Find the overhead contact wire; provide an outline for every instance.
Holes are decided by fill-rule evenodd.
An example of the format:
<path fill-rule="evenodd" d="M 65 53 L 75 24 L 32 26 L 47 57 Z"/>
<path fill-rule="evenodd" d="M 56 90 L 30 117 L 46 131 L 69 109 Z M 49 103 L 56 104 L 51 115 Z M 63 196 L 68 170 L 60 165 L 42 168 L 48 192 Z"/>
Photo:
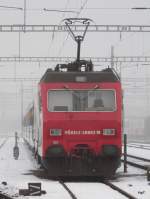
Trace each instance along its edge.
<path fill-rule="evenodd" d="M 58 53 L 58 55 L 59 57 L 61 53 L 69 37 L 69 33 L 68 32 L 67 36 L 63 42 L 63 43 Z M 80 17 L 79 16 L 84 9 L 86 5 L 88 2 L 88 0 L 85 0 L 83 4 L 80 8 L 79 12 L 77 13 L 76 17 Z"/>

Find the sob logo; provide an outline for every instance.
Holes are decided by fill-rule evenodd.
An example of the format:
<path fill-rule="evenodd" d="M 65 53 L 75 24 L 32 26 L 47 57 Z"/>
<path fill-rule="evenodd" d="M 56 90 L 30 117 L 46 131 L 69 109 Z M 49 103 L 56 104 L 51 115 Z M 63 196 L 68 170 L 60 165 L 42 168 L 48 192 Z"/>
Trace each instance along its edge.
<path fill-rule="evenodd" d="M 72 130 L 68 129 L 70 130 L 65 130 L 64 133 L 66 135 L 100 135 L 101 133 L 101 131 L 99 130 Z"/>

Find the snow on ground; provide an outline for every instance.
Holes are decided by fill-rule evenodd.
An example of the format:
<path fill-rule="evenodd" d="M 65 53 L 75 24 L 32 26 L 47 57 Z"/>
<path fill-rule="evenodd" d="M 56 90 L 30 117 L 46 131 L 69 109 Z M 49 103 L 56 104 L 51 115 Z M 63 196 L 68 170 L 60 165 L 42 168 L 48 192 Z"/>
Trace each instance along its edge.
<path fill-rule="evenodd" d="M 133 177 L 119 178 L 118 182 L 114 182 L 115 185 L 118 186 L 124 190 L 125 190 L 129 193 L 135 197 L 139 199 L 150 199 L 150 184 L 148 181 L 147 183 L 146 177 L 142 176 L 135 176 Z"/>
<path fill-rule="evenodd" d="M 117 170 L 117 174 L 119 177 L 115 180 L 113 182 L 115 185 L 120 187 L 139 199 L 150 199 L 150 182 L 147 181 L 147 178 L 146 171 L 128 165 L 127 168 L 127 173 L 122 172 L 124 171 L 123 164 L 122 164 L 120 168 Z M 143 149 L 133 148 L 128 147 L 127 149 L 127 153 L 131 155 L 148 158 L 150 157 L 150 151 L 145 150 Z M 131 157 L 129 160 L 131 161 Z M 135 163 L 135 160 L 134 161 Z"/>
<path fill-rule="evenodd" d="M 46 190 L 47 194 L 38 197 L 38 198 L 47 199 L 51 199 L 49 198 L 56 199 L 70 199 L 69 195 L 68 194 L 61 185 L 57 182 L 48 180 L 44 180 L 34 176 L 33 174 L 29 174 L 32 172 L 29 170 L 34 170 L 38 168 L 38 167 L 34 160 L 32 159 L 31 154 L 26 148 L 22 139 L 19 139 L 19 150 L 20 154 L 18 160 L 15 160 L 13 156 L 13 148 L 15 143 L 15 139 L 14 138 L 10 138 L 6 143 L 0 150 L 0 183 L 4 181 L 8 183 L 8 186 L 0 185 L 0 189 L 5 190 L 5 193 L 12 194 L 16 193 L 16 188 L 21 189 L 26 189 L 28 188 L 27 184 L 30 182 L 41 182 L 42 180 L 42 190 Z M 27 198 L 37 198 L 35 195 L 35 197 L 31 196 L 33 197 L 24 197 Z"/>
<path fill-rule="evenodd" d="M 4 142 L 6 139 L 7 138 L 1 137 L 0 138 L 0 148 L 1 146 Z"/>
<path fill-rule="evenodd" d="M 54 181 L 46 179 L 42 179 L 35 176 L 31 171 L 38 169 L 38 166 L 34 160 L 30 152 L 24 142 L 20 137 L 19 142 L 19 150 L 20 154 L 18 160 L 15 160 L 13 156 L 13 149 L 15 142 L 15 138 L 9 138 L 0 150 L 0 189 L 7 193 L 16 194 L 20 188 L 24 189 L 28 189 L 28 182 L 42 182 L 42 190 L 46 190 L 46 194 L 38 197 L 29 196 L 24 198 L 30 199 L 33 198 L 51 199 L 49 198 L 56 199 L 70 199 L 69 195 L 59 183 L 58 181 Z M 145 171 L 128 166 L 128 173 L 126 174 L 123 173 L 123 165 L 117 170 L 117 179 L 113 180 L 114 184 L 124 189 L 128 192 L 140 199 L 150 199 L 150 184 L 147 180 L 145 173 Z M 101 198 L 114 199 L 124 199 L 125 197 L 121 195 L 117 192 L 112 190 L 104 184 L 96 183 L 89 183 L 83 182 L 77 183 L 66 183 L 76 195 L 80 199 L 97 199 Z M 137 151 L 138 149 L 133 149 L 132 147 L 130 155 L 135 150 Z M 8 185 L 1 184 L 4 180 Z M 137 155 L 142 153 L 136 152 L 136 156 Z M 145 153 L 150 152 L 145 150 Z"/>
<path fill-rule="evenodd" d="M 127 168 L 127 172 L 125 175 L 123 172 L 123 165 L 119 168 L 117 172 L 118 176 L 118 178 L 112 182 L 117 186 L 118 186 L 124 190 L 125 190 L 132 195 L 139 199 L 150 199 L 150 182 L 147 181 L 146 171 L 132 167 L 133 166 L 128 166 Z M 120 178 L 119 176 L 120 174 Z"/>
<path fill-rule="evenodd" d="M 0 167 L 0 171 L 1 181 L 14 181 L 14 177 L 16 181 L 23 180 L 28 179 L 30 180 L 30 178 L 28 175 L 24 175 L 23 179 L 21 177 L 23 174 L 28 173 L 30 169 L 35 169 L 35 168 L 37 165 L 32 162 L 30 157 L 26 150 L 24 150 L 24 144 L 22 139 L 19 140 L 19 149 L 20 153 L 19 158 L 18 160 L 15 160 L 13 156 L 13 148 L 15 144 L 15 139 L 13 138 L 9 138 L 6 143 L 0 150 L 0 160 L 1 162 Z"/>

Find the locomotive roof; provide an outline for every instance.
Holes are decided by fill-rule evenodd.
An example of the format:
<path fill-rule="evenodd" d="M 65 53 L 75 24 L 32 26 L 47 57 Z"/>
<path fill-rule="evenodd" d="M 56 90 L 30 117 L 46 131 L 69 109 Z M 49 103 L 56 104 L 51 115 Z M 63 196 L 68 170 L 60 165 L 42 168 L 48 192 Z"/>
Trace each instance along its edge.
<path fill-rule="evenodd" d="M 111 68 L 108 68 L 101 71 L 83 72 L 63 72 L 53 71 L 52 69 L 48 69 L 43 76 L 40 81 L 41 82 L 50 83 L 48 82 L 116 82 L 120 81 L 120 79 L 118 75 L 115 70 Z M 77 80 L 78 77 L 78 81 Z M 84 81 L 83 80 L 84 78 Z"/>

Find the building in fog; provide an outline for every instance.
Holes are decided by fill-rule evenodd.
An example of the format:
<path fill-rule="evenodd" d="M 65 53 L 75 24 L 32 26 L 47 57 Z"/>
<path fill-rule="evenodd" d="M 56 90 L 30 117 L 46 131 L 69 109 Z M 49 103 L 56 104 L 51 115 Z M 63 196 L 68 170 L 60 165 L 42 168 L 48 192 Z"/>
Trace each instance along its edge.
<path fill-rule="evenodd" d="M 128 117 L 128 119 L 125 119 L 124 124 L 124 134 L 125 132 L 128 136 L 128 139 L 135 139 L 133 140 L 139 139 L 137 140 L 141 139 L 140 140 L 144 138 L 145 136 L 144 134 L 145 118 L 135 117 Z"/>
<path fill-rule="evenodd" d="M 150 116 L 147 116 L 144 121 L 144 135 L 147 140 L 149 139 L 150 141 Z"/>

